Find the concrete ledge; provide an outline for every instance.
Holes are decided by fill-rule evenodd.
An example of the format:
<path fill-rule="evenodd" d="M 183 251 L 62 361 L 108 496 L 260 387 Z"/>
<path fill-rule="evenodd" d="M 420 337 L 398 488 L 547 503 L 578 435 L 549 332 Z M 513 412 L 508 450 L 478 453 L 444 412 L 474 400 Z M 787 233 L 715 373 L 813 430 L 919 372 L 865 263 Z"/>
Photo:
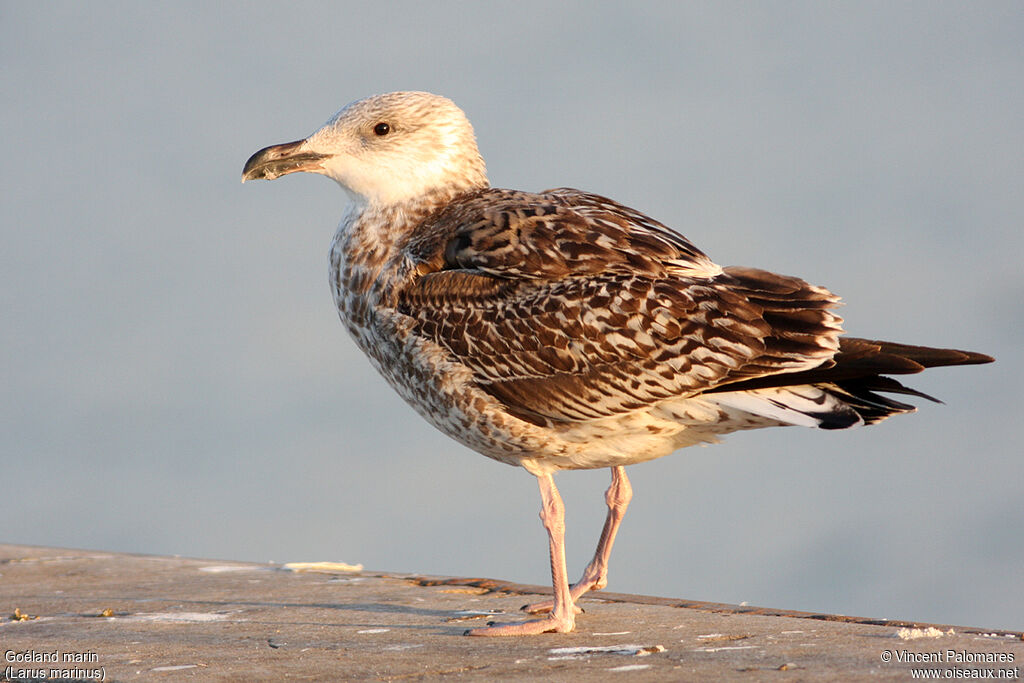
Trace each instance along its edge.
<path fill-rule="evenodd" d="M 193 678 L 204 680 L 268 680 L 288 677 L 318 680 L 431 680 L 448 676 L 464 680 L 569 680 L 628 677 L 632 680 L 845 680 L 865 678 L 906 681 L 916 667 L 939 669 L 939 678 L 975 678 L 990 670 L 1012 681 L 1024 668 L 1023 634 L 980 628 L 887 621 L 601 592 L 583 600 L 576 633 L 523 638 L 487 639 L 462 637 L 464 630 L 490 620 L 507 621 L 523 618 L 517 609 L 547 589 L 490 580 L 347 571 L 329 567 L 294 572 L 279 565 L 213 561 L 0 544 L 0 679 L 55 678 L 82 680 L 155 680 Z"/>

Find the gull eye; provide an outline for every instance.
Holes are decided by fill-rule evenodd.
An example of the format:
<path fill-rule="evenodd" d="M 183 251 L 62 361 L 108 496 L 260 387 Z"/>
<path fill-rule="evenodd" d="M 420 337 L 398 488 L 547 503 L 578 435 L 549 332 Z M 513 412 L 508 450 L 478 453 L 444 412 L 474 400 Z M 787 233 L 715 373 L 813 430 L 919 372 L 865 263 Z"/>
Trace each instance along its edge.
<path fill-rule="evenodd" d="M 391 127 L 388 123 L 384 122 L 380 122 L 374 126 L 373 132 L 378 136 L 383 136 L 387 135 L 391 131 Z"/>

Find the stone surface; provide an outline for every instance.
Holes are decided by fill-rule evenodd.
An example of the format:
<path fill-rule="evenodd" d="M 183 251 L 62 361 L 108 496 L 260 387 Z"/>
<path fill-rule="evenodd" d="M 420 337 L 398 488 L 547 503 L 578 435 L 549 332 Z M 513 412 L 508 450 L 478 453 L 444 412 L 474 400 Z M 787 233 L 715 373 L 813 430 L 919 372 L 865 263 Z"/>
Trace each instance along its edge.
<path fill-rule="evenodd" d="M 47 677 L 87 680 L 275 680 L 283 678 L 317 680 L 581 680 L 847 680 L 859 678 L 910 681 L 913 668 L 938 668 L 938 677 L 978 677 L 988 670 L 1014 681 L 1024 666 L 1023 634 L 974 628 L 912 624 L 609 593 L 584 598 L 575 633 L 504 639 L 466 638 L 462 632 L 489 620 L 508 621 L 523 618 L 518 609 L 546 589 L 486 580 L 343 571 L 329 567 L 292 571 L 280 565 L 228 562 L 0 544 L 0 681 L 45 671 Z"/>

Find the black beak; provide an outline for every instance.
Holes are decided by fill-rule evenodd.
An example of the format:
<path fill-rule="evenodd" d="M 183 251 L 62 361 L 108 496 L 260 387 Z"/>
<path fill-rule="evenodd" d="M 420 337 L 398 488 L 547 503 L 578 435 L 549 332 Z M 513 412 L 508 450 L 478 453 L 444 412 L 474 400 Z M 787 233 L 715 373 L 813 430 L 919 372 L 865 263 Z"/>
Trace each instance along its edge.
<path fill-rule="evenodd" d="M 300 140 L 292 142 L 265 147 L 254 154 L 250 157 L 243 168 L 242 179 L 243 184 L 246 180 L 261 179 L 271 180 L 284 175 L 296 172 L 318 172 L 322 168 L 319 162 L 328 156 L 323 154 L 301 150 L 306 140 Z"/>

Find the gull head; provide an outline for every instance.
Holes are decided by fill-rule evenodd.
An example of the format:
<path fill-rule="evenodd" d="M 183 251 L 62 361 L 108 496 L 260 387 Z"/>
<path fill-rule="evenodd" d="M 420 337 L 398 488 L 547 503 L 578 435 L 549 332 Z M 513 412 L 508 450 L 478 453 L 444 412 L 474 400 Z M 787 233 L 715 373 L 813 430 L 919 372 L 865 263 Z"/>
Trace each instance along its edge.
<path fill-rule="evenodd" d="M 241 181 L 260 178 L 269 180 L 298 171 L 322 174 L 336 181 L 355 201 L 372 206 L 390 206 L 438 193 L 451 195 L 488 186 L 485 166 L 477 148 L 474 132 L 464 113 L 450 99 L 424 92 L 395 92 L 371 97 L 346 105 L 321 128 L 304 140 L 269 146 L 255 153 L 245 164 Z"/>

